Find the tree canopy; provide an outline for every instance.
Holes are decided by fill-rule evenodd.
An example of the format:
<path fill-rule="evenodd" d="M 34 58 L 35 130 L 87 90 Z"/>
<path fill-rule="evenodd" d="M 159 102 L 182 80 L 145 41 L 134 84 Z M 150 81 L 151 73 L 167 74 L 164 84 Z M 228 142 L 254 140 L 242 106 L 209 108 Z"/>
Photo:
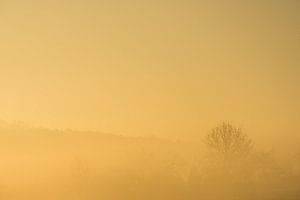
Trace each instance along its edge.
<path fill-rule="evenodd" d="M 205 140 L 206 145 L 212 150 L 220 155 L 228 157 L 229 156 L 243 156 L 249 154 L 252 149 L 253 145 L 253 143 L 251 139 L 249 139 L 247 135 L 243 133 L 241 128 L 237 127 L 234 126 L 228 123 L 222 123 L 222 124 L 212 129 L 210 133 L 207 136 Z"/>

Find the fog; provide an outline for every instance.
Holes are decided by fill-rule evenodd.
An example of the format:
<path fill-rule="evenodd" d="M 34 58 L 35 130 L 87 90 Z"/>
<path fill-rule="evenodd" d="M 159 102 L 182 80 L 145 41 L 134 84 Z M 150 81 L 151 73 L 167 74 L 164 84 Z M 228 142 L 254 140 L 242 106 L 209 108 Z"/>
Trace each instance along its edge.
<path fill-rule="evenodd" d="M 132 137 L 92 132 L 83 132 L 68 130 L 55 130 L 25 127 L 18 125 L 1 126 L 0 133 L 0 155 L 1 159 L 0 180 L 0 197 L 7 200 L 30 199 L 55 199 L 59 200 L 90 199 L 124 200 L 143 199 L 149 200 L 158 199 L 170 200 L 179 199 L 191 200 L 198 199 L 222 199 L 226 200 L 239 199 L 300 199 L 300 149 L 291 149 L 282 153 L 280 148 L 275 151 L 265 150 L 258 150 L 250 135 L 243 134 L 251 143 L 246 149 L 245 143 L 241 142 L 236 143 L 232 140 L 231 147 L 217 148 L 209 142 L 208 137 L 213 131 L 208 131 L 203 143 L 174 141 L 151 137 Z M 222 128 L 226 123 L 215 126 Z M 224 153 L 232 150 L 235 154 Z M 282 156 L 277 156 L 275 152 L 280 152 Z"/>
<path fill-rule="evenodd" d="M 298 137 L 300 123 L 298 115 L 300 111 L 299 56 L 299 27 L 300 21 L 299 0 L 269 0 L 238 1 L 177 0 L 173 2 L 166 0 L 141 1 L 103 0 L 63 0 L 26 0 L 1 0 L 0 5 L 0 88 L 1 92 L 0 105 L 0 119 L 11 121 L 20 120 L 38 127 L 95 131 L 140 136 L 156 135 L 162 137 L 188 139 L 203 134 L 220 122 L 227 120 L 246 127 L 258 140 L 269 139 L 271 134 L 273 140 Z"/>
<path fill-rule="evenodd" d="M 11 200 L 197 200 L 283 200 L 300 200 L 300 117 L 300 53 L 300 0 L 253 0 L 249 1 L 225 0 L 68 0 L 0 0 L 0 199 Z"/>

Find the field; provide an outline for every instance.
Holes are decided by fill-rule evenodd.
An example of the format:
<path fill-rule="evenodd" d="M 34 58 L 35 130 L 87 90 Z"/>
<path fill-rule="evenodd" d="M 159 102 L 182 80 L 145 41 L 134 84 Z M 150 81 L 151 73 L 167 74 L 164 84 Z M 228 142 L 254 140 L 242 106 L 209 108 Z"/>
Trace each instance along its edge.
<path fill-rule="evenodd" d="M 208 153 L 201 144 L 184 142 L 177 142 L 148 137 L 128 137 L 92 132 L 78 132 L 70 130 L 55 130 L 11 127 L 1 128 L 0 137 L 0 154 L 1 160 L 0 167 L 0 199 L 11 200 L 27 199 L 34 200 L 42 199 L 71 200 L 81 199 L 132 200 L 138 199 L 153 200 L 160 200 L 229 199 L 271 199 L 292 199 L 296 200 L 300 198 L 300 160 L 295 151 L 287 155 L 294 155 L 284 162 L 280 160 L 275 160 L 274 156 L 257 152 L 248 159 L 227 163 L 220 163 Z"/>

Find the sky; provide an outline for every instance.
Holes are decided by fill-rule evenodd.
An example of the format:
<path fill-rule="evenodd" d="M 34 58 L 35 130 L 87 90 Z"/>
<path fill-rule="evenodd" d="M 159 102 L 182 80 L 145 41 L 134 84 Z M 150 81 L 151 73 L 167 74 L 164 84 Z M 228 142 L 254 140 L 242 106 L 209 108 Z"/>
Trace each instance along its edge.
<path fill-rule="evenodd" d="M 271 135 L 285 137 L 290 136 L 299 137 L 300 121 L 299 115 L 300 111 L 300 2 L 296 0 L 256 0 L 250 1 L 224 0 L 129 0 L 125 1 L 119 0 L 0 0 L 0 119 L 8 121 L 18 120 L 34 126 L 63 129 L 89 130 L 120 134 L 192 137 L 203 134 L 222 121 L 227 121 L 242 127 L 257 137 Z"/>

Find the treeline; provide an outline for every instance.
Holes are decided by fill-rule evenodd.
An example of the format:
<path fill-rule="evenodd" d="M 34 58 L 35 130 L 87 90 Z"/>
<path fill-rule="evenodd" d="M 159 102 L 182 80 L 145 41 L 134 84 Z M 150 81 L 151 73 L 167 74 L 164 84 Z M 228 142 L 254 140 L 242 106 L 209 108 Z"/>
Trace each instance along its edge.
<path fill-rule="evenodd" d="M 71 131 L 54 131 L 42 129 L 30 129 L 26 128 L 2 129 L 0 136 L 0 155 L 2 159 L 0 169 L 0 197 L 7 199 L 55 199 L 59 200 L 76 199 L 96 200 L 100 199 L 113 200 L 185 200 L 215 200 L 219 199 L 230 200 L 236 199 L 242 200 L 300 199 L 300 159 L 299 152 L 290 152 L 290 158 L 284 162 L 276 159 L 276 155 L 258 151 L 253 140 L 239 128 L 227 123 L 223 123 L 210 131 L 203 139 L 203 144 L 192 143 L 174 142 L 152 138 L 132 138 L 96 133 L 86 133 Z"/>

